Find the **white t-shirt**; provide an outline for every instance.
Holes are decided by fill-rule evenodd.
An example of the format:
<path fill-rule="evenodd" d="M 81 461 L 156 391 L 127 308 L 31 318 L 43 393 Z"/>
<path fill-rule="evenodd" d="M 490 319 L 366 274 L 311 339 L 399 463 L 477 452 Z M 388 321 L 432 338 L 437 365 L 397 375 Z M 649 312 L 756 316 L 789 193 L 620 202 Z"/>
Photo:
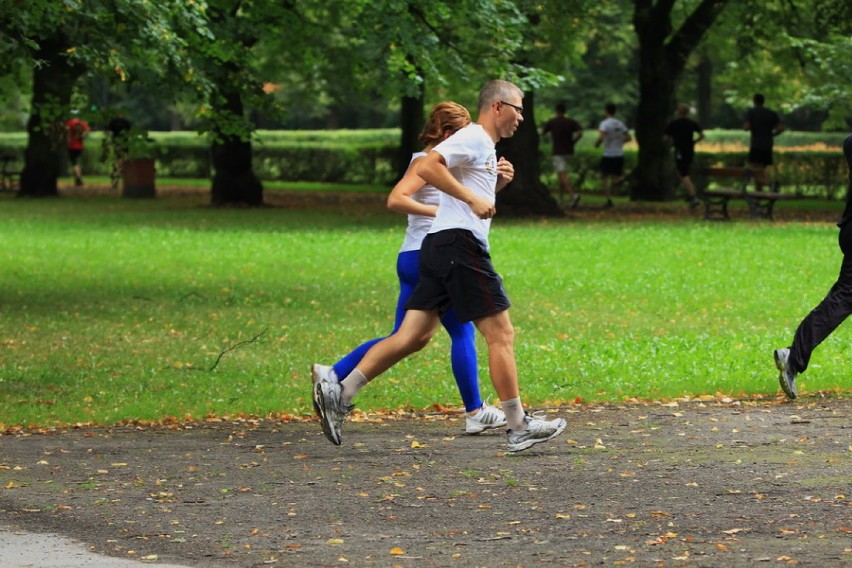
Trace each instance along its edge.
<path fill-rule="evenodd" d="M 429 216 L 414 214 L 408 214 L 408 223 L 404 240 L 399 252 L 404 252 L 418 250 L 421 248 L 422 242 L 432 225 L 434 218 Z M 425 205 L 438 206 L 441 192 L 429 183 L 410 196 L 413 200 Z M 412 155 L 411 162 L 418 158 L 426 156 L 425 152 L 417 152 Z"/>
<path fill-rule="evenodd" d="M 482 127 L 474 122 L 467 126 L 436 146 L 434 150 L 442 155 L 451 174 L 462 184 L 470 189 L 478 196 L 494 203 L 496 199 L 497 161 L 495 143 Z M 488 236 L 492 219 L 481 219 L 475 215 L 467 204 L 441 191 L 438 213 L 428 233 L 433 233 L 450 229 L 468 229 L 488 248 Z"/>
<path fill-rule="evenodd" d="M 600 123 L 599 129 L 603 134 L 604 157 L 620 157 L 624 155 L 623 147 L 625 134 L 628 133 L 628 128 L 623 122 L 613 117 L 608 117 Z"/>

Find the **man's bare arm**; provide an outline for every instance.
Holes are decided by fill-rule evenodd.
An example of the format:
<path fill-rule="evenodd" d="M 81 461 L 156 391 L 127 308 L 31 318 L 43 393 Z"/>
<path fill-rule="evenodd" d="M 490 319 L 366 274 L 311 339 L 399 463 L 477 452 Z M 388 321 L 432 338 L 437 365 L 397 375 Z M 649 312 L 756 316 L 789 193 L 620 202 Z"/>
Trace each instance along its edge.
<path fill-rule="evenodd" d="M 478 217 L 485 219 L 492 217 L 496 211 L 494 204 L 478 196 L 471 190 L 459 182 L 450 172 L 440 153 L 432 151 L 424 158 L 418 161 L 416 165 L 416 174 L 428 183 L 445 193 L 467 204 Z"/>

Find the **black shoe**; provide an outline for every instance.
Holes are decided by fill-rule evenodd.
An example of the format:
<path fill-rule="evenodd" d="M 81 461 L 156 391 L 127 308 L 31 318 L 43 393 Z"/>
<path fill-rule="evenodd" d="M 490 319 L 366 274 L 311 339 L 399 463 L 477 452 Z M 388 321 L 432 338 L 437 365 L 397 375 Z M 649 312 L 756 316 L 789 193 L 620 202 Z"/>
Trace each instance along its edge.
<path fill-rule="evenodd" d="M 693 197 L 689 199 L 689 203 L 690 209 L 694 209 L 700 205 L 700 200 L 695 197 Z"/>
<path fill-rule="evenodd" d="M 608 209 L 614 207 L 614 204 L 611 199 L 608 199 L 606 203 L 604 204 L 602 208 L 604 209 Z"/>

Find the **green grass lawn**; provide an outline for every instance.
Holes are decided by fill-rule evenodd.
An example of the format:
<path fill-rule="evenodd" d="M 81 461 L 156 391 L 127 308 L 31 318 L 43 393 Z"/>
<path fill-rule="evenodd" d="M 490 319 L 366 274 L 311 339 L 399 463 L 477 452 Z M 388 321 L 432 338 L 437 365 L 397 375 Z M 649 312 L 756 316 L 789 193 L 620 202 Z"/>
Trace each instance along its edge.
<path fill-rule="evenodd" d="M 3 427 L 87 423 L 110 424 L 129 420 L 311 412 L 309 366 L 314 362 L 332 363 L 360 341 L 389 331 L 397 287 L 394 264 L 405 220 L 382 210 L 224 210 L 205 207 L 205 198 L 134 201 L 113 198 L 22 200 L 0 198 L 0 418 Z M 511 296 L 523 400 L 532 407 L 575 401 L 614 401 L 722 394 L 775 396 L 779 389 L 771 349 L 787 345 L 798 322 L 821 299 L 835 279 L 841 256 L 831 224 L 674 221 L 507 220 L 496 218 L 492 231 L 493 258 Z M 460 404 L 449 366 L 449 340 L 441 331 L 431 345 L 374 381 L 356 400 L 362 410 Z M 844 325 L 814 353 L 810 370 L 800 377 L 800 391 L 849 391 L 850 327 Z M 494 397 L 480 343 L 481 383 L 485 397 Z"/>

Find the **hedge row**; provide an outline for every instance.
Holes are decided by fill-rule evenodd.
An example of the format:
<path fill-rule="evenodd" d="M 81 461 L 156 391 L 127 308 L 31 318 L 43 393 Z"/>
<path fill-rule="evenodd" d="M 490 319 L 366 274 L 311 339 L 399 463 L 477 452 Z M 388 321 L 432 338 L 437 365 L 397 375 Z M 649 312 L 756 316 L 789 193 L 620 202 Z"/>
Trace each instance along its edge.
<path fill-rule="evenodd" d="M 836 199 L 845 196 L 847 170 L 842 153 L 834 151 L 776 151 L 774 155 L 775 179 L 781 183 L 780 192 L 819 198 Z M 569 175 L 573 183 L 586 191 L 594 191 L 600 188 L 600 179 L 598 172 L 601 152 L 580 149 L 573 158 L 569 168 Z M 693 168 L 717 166 L 738 167 L 746 166 L 746 154 L 742 152 L 697 152 Z M 557 187 L 556 181 L 548 155 L 542 151 L 542 170 L 545 182 L 548 186 Z M 625 154 L 625 170 L 630 171 L 636 164 L 638 152 L 627 150 Z"/>
<path fill-rule="evenodd" d="M 303 137 L 299 142 L 258 143 L 254 145 L 254 169 L 260 180 L 303 181 L 391 186 L 395 179 L 394 163 L 397 151 L 396 144 L 358 141 L 353 137 L 345 144 L 346 137 L 335 137 L 334 141 Z M 816 150 L 800 151 L 784 151 L 780 149 L 775 152 L 776 178 L 782 183 L 782 191 L 815 197 L 836 198 L 844 194 L 846 173 L 845 163 L 840 152 Z M 182 178 L 209 178 L 213 172 L 209 149 L 198 138 L 193 146 L 184 139 L 179 140 L 164 138 L 157 141 L 154 153 L 158 176 Z M 568 169 L 572 181 L 586 191 L 595 191 L 599 186 L 598 166 L 601 150 L 580 146 Z M 82 157 L 82 169 L 86 175 L 109 175 L 110 163 L 102 160 L 100 133 L 94 133 Z M 717 152 L 697 152 L 695 166 L 742 166 L 746 160 L 744 152 L 721 151 Z M 21 166 L 23 139 L 0 136 L 0 154 L 15 156 L 14 169 Z M 557 187 L 549 157 L 550 145 L 541 145 L 539 157 L 545 183 L 552 187 Z M 626 167 L 628 171 L 636 164 L 636 150 L 627 150 L 625 155 Z"/>

